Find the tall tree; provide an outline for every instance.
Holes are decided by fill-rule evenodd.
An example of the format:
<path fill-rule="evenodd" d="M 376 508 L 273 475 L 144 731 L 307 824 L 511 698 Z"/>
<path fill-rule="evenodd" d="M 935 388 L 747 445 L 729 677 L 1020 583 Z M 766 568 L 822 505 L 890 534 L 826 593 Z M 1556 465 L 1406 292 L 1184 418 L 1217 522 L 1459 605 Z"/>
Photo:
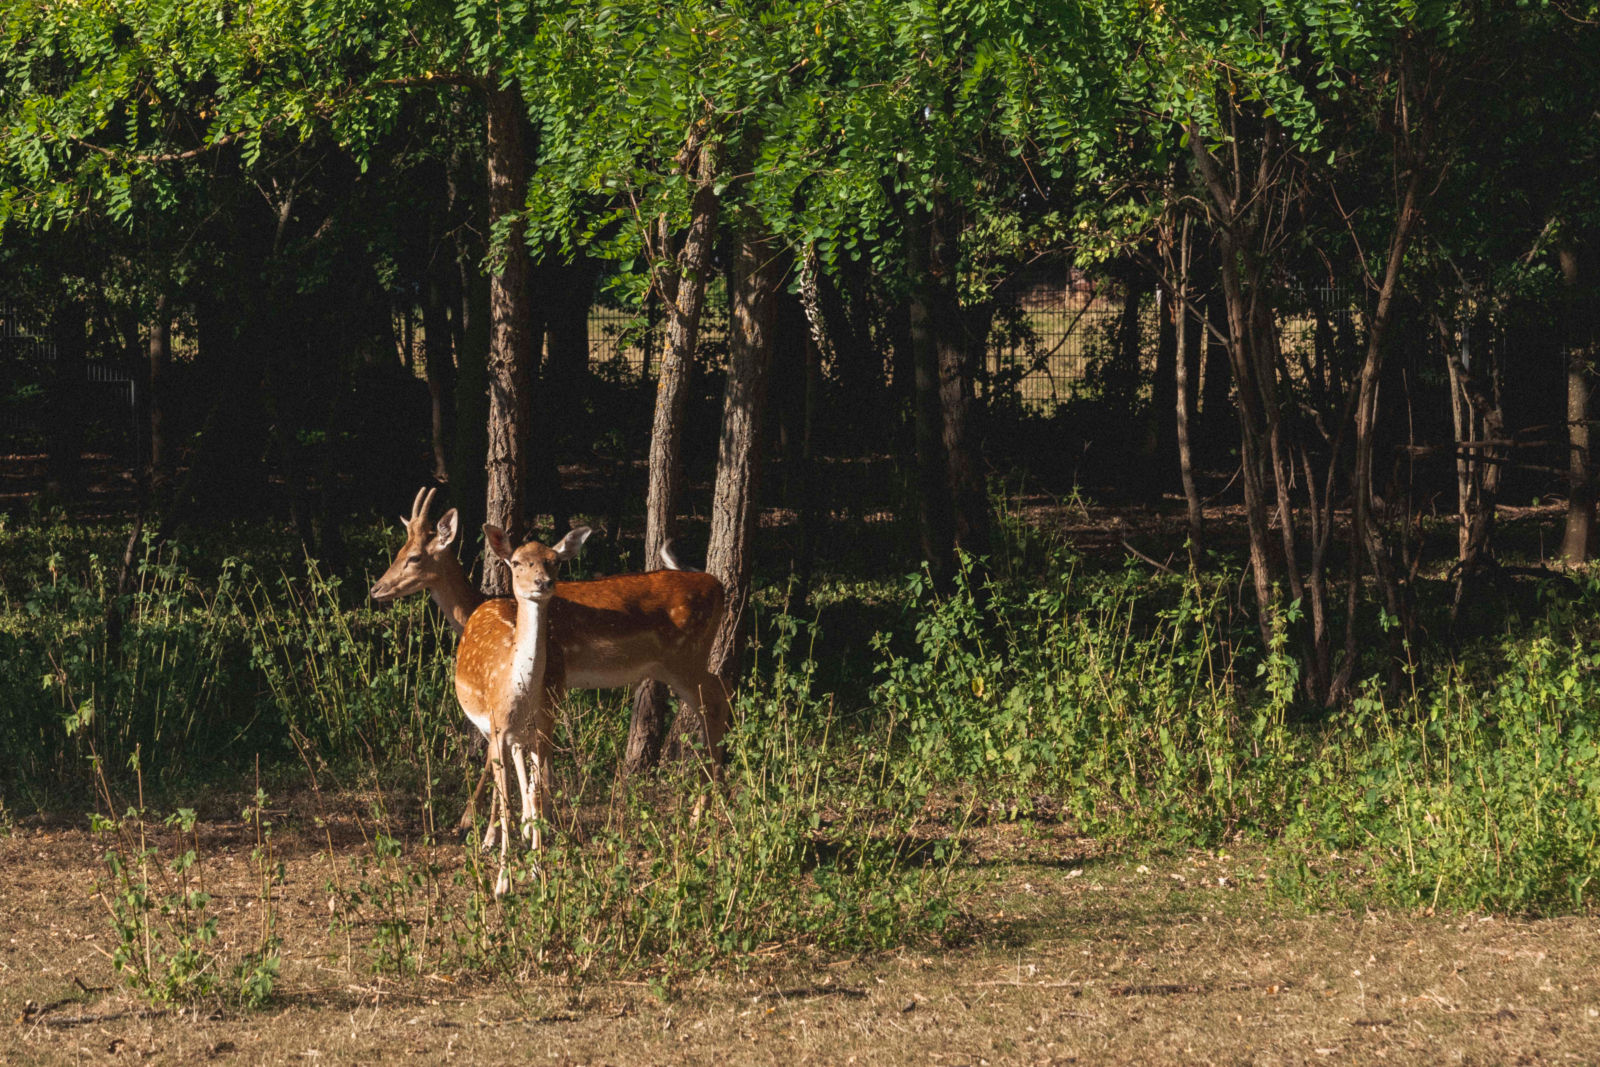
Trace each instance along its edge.
<path fill-rule="evenodd" d="M 697 350 L 700 320 L 712 267 L 719 202 L 715 189 L 715 149 L 702 125 L 693 129 L 680 157 L 686 169 L 692 168 L 693 181 L 688 226 L 681 239 L 673 235 L 671 216 L 663 214 L 657 223 L 652 276 L 666 312 L 666 337 L 659 365 L 657 396 L 651 431 L 646 509 L 645 567 L 654 566 L 674 531 L 682 476 L 680 456 L 691 374 Z M 657 764 L 665 736 L 666 685 L 651 679 L 638 685 L 624 760 L 624 773 L 637 774 Z"/>
<path fill-rule="evenodd" d="M 759 510 L 757 497 L 761 472 L 761 441 L 772 358 L 776 297 L 785 273 L 785 261 L 776 242 L 748 226 L 739 231 L 731 269 L 729 359 L 706 570 L 720 579 L 728 593 L 727 612 L 711 654 L 710 670 L 732 688 L 738 678 L 750 620 L 747 616 L 753 568 L 754 536 Z"/>
<path fill-rule="evenodd" d="M 1567 468 L 1568 501 L 1561 555 L 1568 564 L 1584 563 L 1594 555 L 1596 546 L 1596 473 L 1591 447 L 1594 415 L 1593 394 L 1597 360 L 1600 355 L 1600 331 L 1596 327 L 1595 284 L 1587 276 L 1595 273 L 1594 268 L 1572 243 L 1566 243 L 1557 252 L 1565 295 L 1562 321 L 1563 343 L 1566 355 L 1568 463 Z"/>

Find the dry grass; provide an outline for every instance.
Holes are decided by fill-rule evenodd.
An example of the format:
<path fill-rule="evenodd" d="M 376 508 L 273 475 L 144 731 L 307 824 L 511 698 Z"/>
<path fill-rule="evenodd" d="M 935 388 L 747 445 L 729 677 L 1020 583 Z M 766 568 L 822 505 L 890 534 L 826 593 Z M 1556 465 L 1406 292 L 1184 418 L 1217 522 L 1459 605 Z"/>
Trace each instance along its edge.
<path fill-rule="evenodd" d="M 154 1011 L 115 987 L 108 956 L 111 935 L 93 891 L 102 844 L 77 827 L 23 826 L 1 841 L 0 938 L 0 1055 L 8 1062 L 102 1061 L 355 1063 L 378 1057 L 574 1063 L 1293 1063 L 1593 1062 L 1600 1035 L 1600 923 L 1591 917 L 1529 922 L 1501 917 L 1297 913 L 1268 898 L 1257 857 L 1192 854 L 1143 860 L 1103 855 L 1059 826 L 1002 824 L 981 828 L 971 867 L 973 938 L 962 947 L 830 960 L 775 952 L 750 970 L 689 978 L 664 1003 L 639 982 L 493 984 L 439 973 L 409 982 L 378 981 L 348 963 L 342 943 L 329 942 L 325 882 L 330 872 L 327 838 L 303 813 L 282 815 L 277 843 L 288 873 L 276 903 L 284 940 L 284 976 L 270 1008 L 250 1015 Z M 248 826 L 215 817 L 204 823 L 201 842 L 224 938 L 249 935 L 255 898 Z M 329 824 L 337 866 L 363 848 L 362 804 L 353 798 Z"/>

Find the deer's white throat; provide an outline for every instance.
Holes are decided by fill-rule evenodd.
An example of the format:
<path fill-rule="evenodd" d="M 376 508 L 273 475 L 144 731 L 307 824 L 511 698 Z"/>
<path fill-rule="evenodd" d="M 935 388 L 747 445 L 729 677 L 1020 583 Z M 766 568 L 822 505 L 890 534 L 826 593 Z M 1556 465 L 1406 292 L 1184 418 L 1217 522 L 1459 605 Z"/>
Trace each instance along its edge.
<path fill-rule="evenodd" d="M 548 646 L 546 633 L 548 618 L 546 603 L 518 598 L 511 677 L 512 698 L 519 706 L 542 685 L 546 664 Z"/>

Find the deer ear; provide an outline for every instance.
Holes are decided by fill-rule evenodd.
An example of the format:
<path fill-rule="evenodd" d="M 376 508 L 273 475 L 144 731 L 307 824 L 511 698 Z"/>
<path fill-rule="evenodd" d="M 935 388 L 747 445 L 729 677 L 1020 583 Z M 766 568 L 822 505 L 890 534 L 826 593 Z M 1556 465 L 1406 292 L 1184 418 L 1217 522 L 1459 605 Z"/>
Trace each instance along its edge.
<path fill-rule="evenodd" d="M 558 558 L 564 561 L 574 559 L 580 554 L 583 544 L 592 533 L 592 529 L 587 526 L 580 526 L 572 529 L 553 550 Z"/>
<path fill-rule="evenodd" d="M 437 523 L 434 537 L 430 546 L 434 551 L 441 551 L 453 544 L 458 532 L 458 514 L 456 509 L 451 508 L 441 516 Z"/>
<path fill-rule="evenodd" d="M 492 524 L 486 524 L 483 528 L 488 546 L 493 553 L 502 560 L 509 561 L 512 555 L 513 550 L 508 537 L 502 529 Z"/>

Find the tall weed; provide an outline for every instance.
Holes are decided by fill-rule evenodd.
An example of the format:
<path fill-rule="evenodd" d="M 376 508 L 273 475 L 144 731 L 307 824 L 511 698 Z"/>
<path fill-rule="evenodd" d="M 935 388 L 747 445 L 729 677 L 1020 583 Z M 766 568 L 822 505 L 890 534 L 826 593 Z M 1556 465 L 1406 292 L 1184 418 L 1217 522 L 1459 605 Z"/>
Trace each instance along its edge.
<path fill-rule="evenodd" d="M 255 716 L 248 697 L 247 660 L 237 634 L 229 625 L 240 592 L 241 568 L 228 562 L 212 582 L 202 584 L 189 571 L 178 548 L 146 553 L 137 568 L 131 590 L 116 598 L 109 564 L 92 553 L 81 571 L 71 570 L 56 554 L 46 558 L 48 581 L 41 582 L 0 621 L 0 682 L 10 705 L 1 730 L 12 756 L 0 786 L 41 797 L 58 783 L 92 787 L 89 753 L 99 753 L 111 768 L 126 767 L 135 752 L 143 752 L 146 770 L 159 776 L 255 739 Z M 118 631 L 110 623 L 113 611 L 128 622 Z"/>
<path fill-rule="evenodd" d="M 92 814 L 92 831 L 108 843 L 104 858 L 108 876 L 96 886 L 96 895 L 105 909 L 116 939 L 111 963 L 126 985 L 155 1003 L 193 1004 L 211 1002 L 244 1008 L 260 1008 L 270 999 L 280 968 L 275 890 L 283 881 L 283 866 L 272 856 L 270 824 L 263 819 L 267 796 L 258 788 L 253 804 L 242 813 L 257 835 L 251 859 L 258 877 L 257 937 L 238 939 L 251 947 L 230 951 L 219 935 L 219 923 L 207 885 L 205 857 L 194 809 L 181 808 L 164 818 L 153 816 L 145 806 L 138 752 L 132 759 L 139 802 L 117 815 L 110 785 L 102 775 L 99 779 L 105 811 Z M 157 838 L 169 835 L 170 845 L 165 862 Z"/>
<path fill-rule="evenodd" d="M 453 639 L 444 623 L 430 614 L 424 598 L 414 598 L 385 611 L 347 610 L 341 602 L 342 580 L 324 574 L 314 561 L 307 561 L 305 574 L 281 573 L 273 583 L 258 579 L 246 583 L 237 604 L 240 628 L 249 642 L 251 662 L 261 680 L 264 706 L 277 721 L 326 759 L 385 760 L 395 754 L 420 762 L 424 751 L 442 759 L 455 753 L 462 735 L 453 686 Z"/>

